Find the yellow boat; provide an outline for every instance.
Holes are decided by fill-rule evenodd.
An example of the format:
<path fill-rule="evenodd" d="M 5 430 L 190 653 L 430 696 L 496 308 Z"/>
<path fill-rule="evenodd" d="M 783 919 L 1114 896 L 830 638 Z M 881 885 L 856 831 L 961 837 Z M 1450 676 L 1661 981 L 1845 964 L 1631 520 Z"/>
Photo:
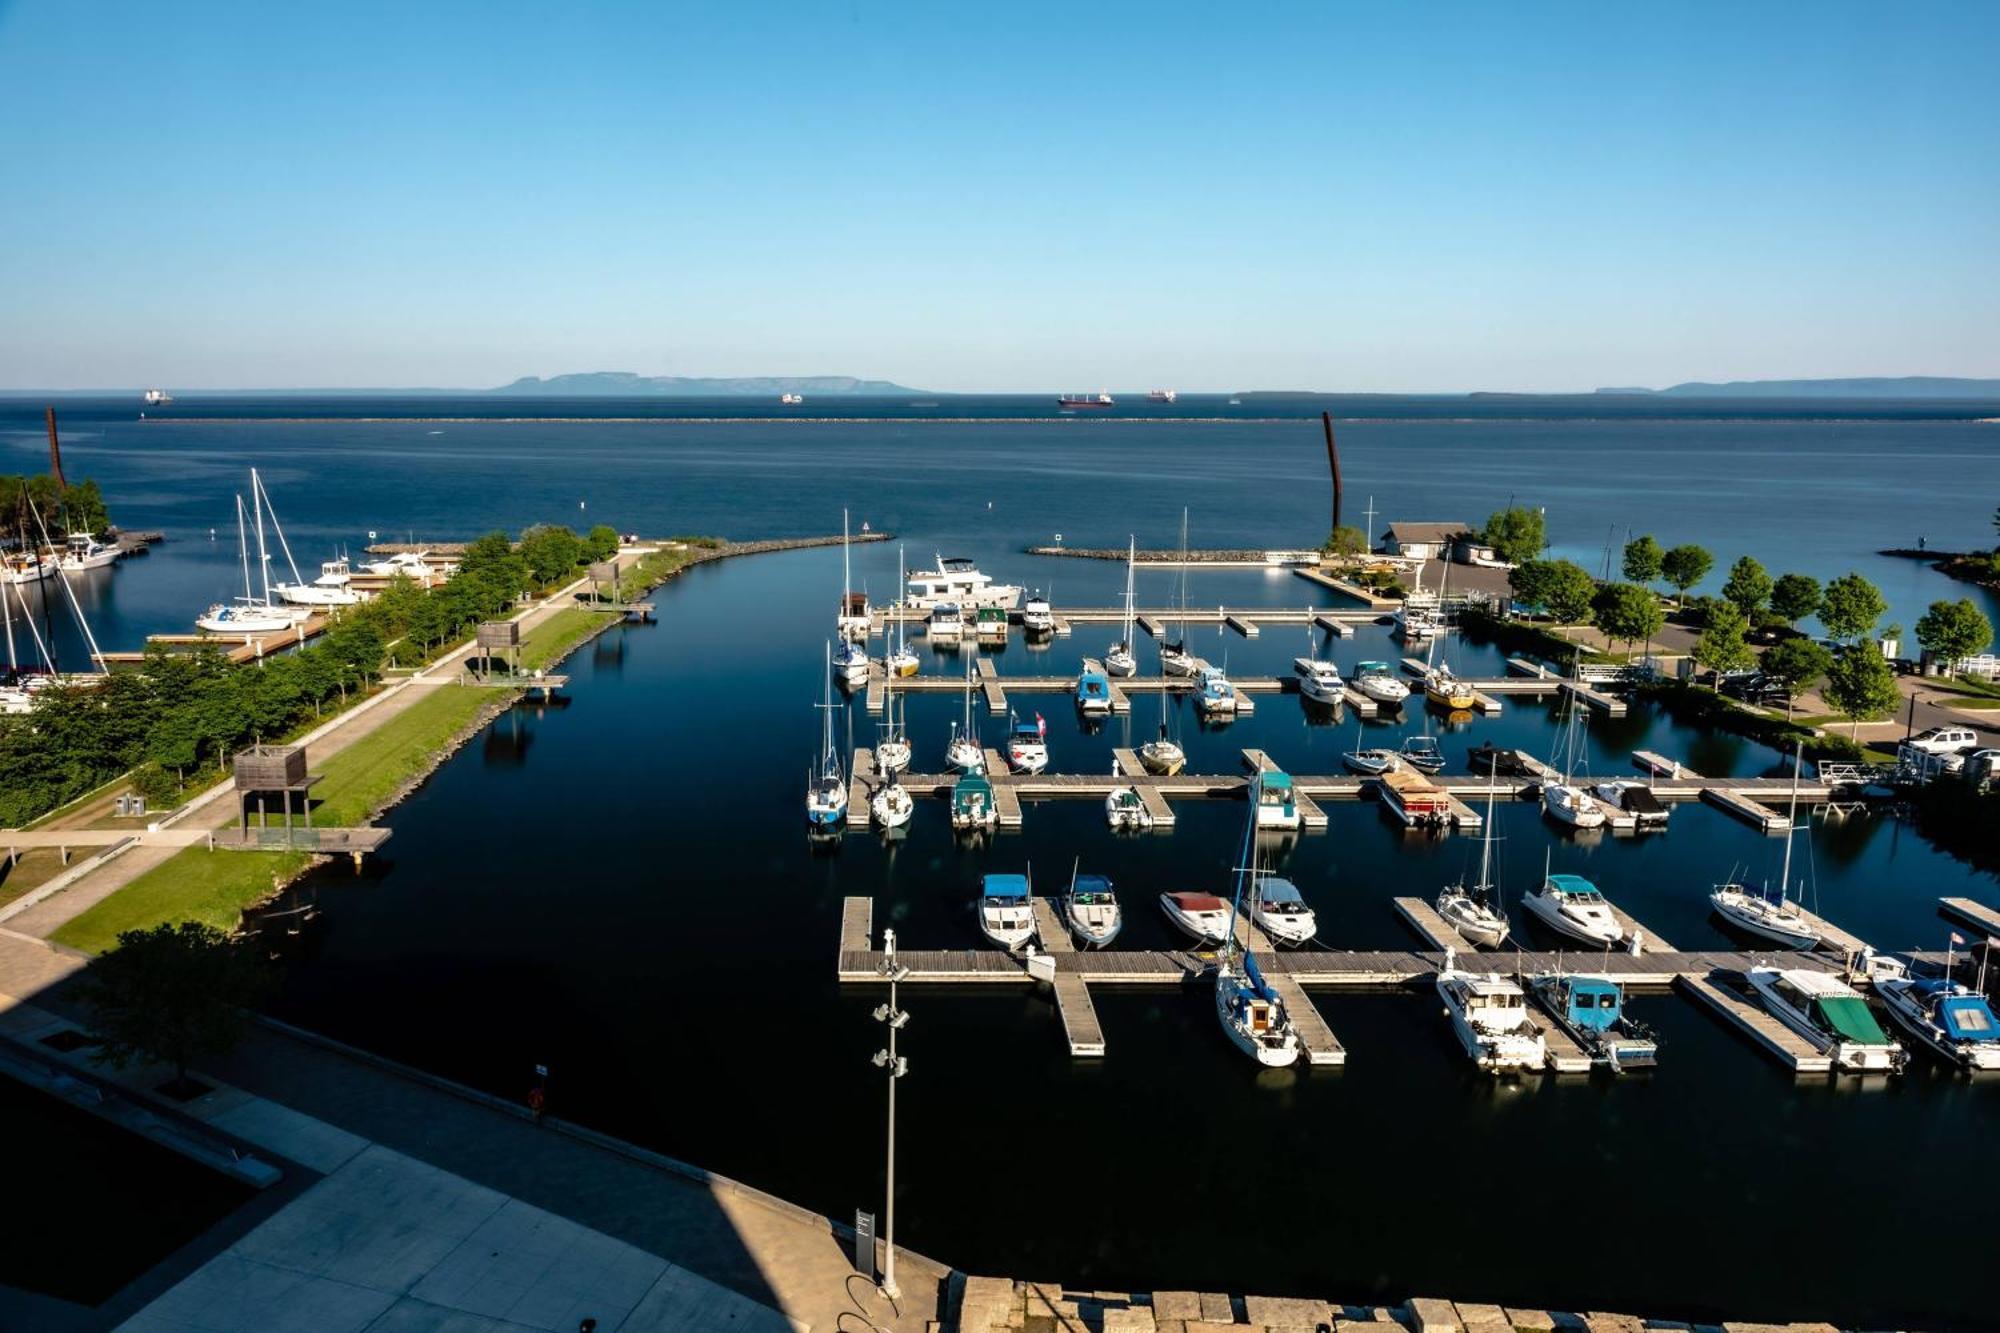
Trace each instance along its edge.
<path fill-rule="evenodd" d="M 1452 710 L 1468 710 L 1474 707 L 1476 702 L 1476 693 L 1469 683 L 1459 680 L 1446 667 L 1439 667 L 1431 672 L 1425 679 L 1424 687 L 1427 700 L 1436 705 Z"/>

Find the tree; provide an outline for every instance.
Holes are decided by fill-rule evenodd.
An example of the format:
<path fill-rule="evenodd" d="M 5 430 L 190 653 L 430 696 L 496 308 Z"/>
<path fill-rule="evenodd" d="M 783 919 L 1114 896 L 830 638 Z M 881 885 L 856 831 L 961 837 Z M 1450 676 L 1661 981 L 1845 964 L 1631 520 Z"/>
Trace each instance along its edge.
<path fill-rule="evenodd" d="M 1540 509 L 1515 506 L 1494 513 L 1488 519 L 1481 533 L 1483 539 L 1501 560 L 1514 564 L 1538 558 L 1546 544 L 1545 516 Z"/>
<path fill-rule="evenodd" d="M 1633 643 L 1642 638 L 1649 641 L 1664 625 L 1664 616 L 1658 599 L 1652 591 L 1633 583 L 1613 583 L 1598 589 L 1592 604 L 1596 625 L 1610 638 L 1624 640 L 1628 656 Z"/>
<path fill-rule="evenodd" d="M 1675 588 L 1678 596 L 1684 597 L 1687 591 L 1706 577 L 1713 565 L 1713 557 L 1705 548 L 1692 544 L 1683 544 L 1667 550 L 1661 557 L 1661 573 L 1670 585 Z"/>
<path fill-rule="evenodd" d="M 1661 576 L 1664 551 L 1652 535 L 1646 534 L 1625 543 L 1623 554 L 1623 574 L 1627 580 L 1642 585 L 1649 585 Z"/>
<path fill-rule="evenodd" d="M 1762 565 L 1753 556 L 1743 555 L 1735 561 L 1722 588 L 1722 597 L 1741 611 L 1747 621 L 1753 621 L 1774 590 L 1774 582 Z"/>
<path fill-rule="evenodd" d="M 536 581 L 542 584 L 550 584 L 574 570 L 582 559 L 584 548 L 580 539 L 566 526 L 544 525 L 531 528 L 523 534 L 518 553 L 526 562 Z"/>
<path fill-rule="evenodd" d="M 1918 643 L 1935 659 L 1951 664 L 1982 652 L 1992 640 L 1992 626 L 1986 617 L 1970 599 L 1961 598 L 1955 602 L 1935 601 L 1916 623 L 1915 631 Z"/>
<path fill-rule="evenodd" d="M 1772 611 L 1795 629 L 1797 622 L 1816 613 L 1820 609 L 1822 593 L 1818 581 L 1807 575 L 1788 572 L 1777 579 L 1771 589 L 1770 602 Z"/>
<path fill-rule="evenodd" d="M 1833 580 L 1826 586 L 1818 615 L 1829 636 L 1837 640 L 1858 640 L 1866 637 L 1887 610 L 1887 604 L 1879 590 L 1868 580 L 1857 573 L 1849 573 Z"/>
<path fill-rule="evenodd" d="M 98 959 L 88 970 L 81 990 L 95 1032 L 103 1038 L 102 1057 L 119 1069 L 139 1059 L 173 1065 L 178 1086 L 186 1086 L 188 1065 L 197 1059 L 226 1052 L 240 1036 L 244 1025 L 242 1009 L 256 1001 L 263 988 L 263 977 L 254 960 L 225 934 L 203 923 L 191 921 L 120 933 L 116 949 Z"/>
<path fill-rule="evenodd" d="M 618 532 L 611 525 L 599 524 L 592 527 L 583 539 L 585 561 L 592 562 L 607 560 L 616 555 L 621 544 Z"/>
<path fill-rule="evenodd" d="M 1320 550 L 1326 555 L 1349 558 L 1363 554 L 1367 548 L 1367 536 L 1361 530 L 1351 525 L 1341 525 L 1333 529 Z"/>
<path fill-rule="evenodd" d="M 1824 647 L 1811 639 L 1795 637 L 1783 640 L 1764 653 L 1760 665 L 1765 675 L 1783 684 L 1790 696 L 1812 687 L 1826 674 L 1832 662 L 1832 654 Z M 1787 698 L 1787 718 L 1792 714 L 1792 700 Z"/>
<path fill-rule="evenodd" d="M 1547 566 L 1546 582 L 1542 589 L 1542 606 L 1558 624 L 1574 624 L 1583 622 L 1589 614 L 1596 584 L 1587 571 L 1569 560 L 1544 562 Z"/>
<path fill-rule="evenodd" d="M 1716 602 L 1691 655 L 1697 663 L 1720 674 L 1740 670 L 1751 665 L 1756 660 L 1746 641 L 1748 619 L 1739 608 L 1729 601 Z"/>
<path fill-rule="evenodd" d="M 1895 678 L 1885 659 L 1871 645 L 1851 644 L 1833 656 L 1827 671 L 1824 694 L 1829 705 L 1852 722 L 1851 737 L 1857 737 L 1860 720 L 1882 717 L 1896 706 L 1899 696 Z"/>

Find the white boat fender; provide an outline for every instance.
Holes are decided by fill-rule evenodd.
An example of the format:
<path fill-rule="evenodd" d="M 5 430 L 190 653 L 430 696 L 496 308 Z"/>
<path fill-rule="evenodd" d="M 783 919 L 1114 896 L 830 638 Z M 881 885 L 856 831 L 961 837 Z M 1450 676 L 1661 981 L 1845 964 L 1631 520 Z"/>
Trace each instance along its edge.
<path fill-rule="evenodd" d="M 1056 959 L 1052 954 L 1042 953 L 1031 942 L 1027 945 L 1026 968 L 1031 977 L 1037 980 L 1052 983 L 1056 978 Z"/>

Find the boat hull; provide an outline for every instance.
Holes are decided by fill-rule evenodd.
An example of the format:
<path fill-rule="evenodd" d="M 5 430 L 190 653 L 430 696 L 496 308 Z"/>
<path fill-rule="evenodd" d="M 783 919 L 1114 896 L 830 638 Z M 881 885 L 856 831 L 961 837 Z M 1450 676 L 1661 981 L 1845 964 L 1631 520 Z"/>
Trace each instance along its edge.
<path fill-rule="evenodd" d="M 1540 922 L 1553 931 L 1584 943 L 1599 947 L 1616 946 L 1622 939 L 1622 932 L 1613 927 L 1606 929 L 1589 925 L 1564 912 L 1560 906 L 1541 894 L 1523 894 L 1522 905 Z"/>
<path fill-rule="evenodd" d="M 1781 916 L 1775 920 L 1759 914 L 1755 909 L 1717 892 L 1710 896 L 1711 904 L 1718 915 L 1735 928 L 1796 950 L 1808 950 L 1820 944 L 1820 934 L 1798 919 L 1793 917 L 1794 924 L 1788 927 Z"/>

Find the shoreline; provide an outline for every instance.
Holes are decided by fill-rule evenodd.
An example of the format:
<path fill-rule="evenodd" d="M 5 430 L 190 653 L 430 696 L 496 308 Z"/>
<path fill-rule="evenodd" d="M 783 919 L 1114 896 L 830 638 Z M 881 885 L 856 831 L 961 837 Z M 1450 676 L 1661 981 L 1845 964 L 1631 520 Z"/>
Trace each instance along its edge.
<path fill-rule="evenodd" d="M 154 417 L 141 414 L 134 420 L 144 426 L 180 425 L 439 424 L 706 424 L 1024 425 L 1112 423 L 1166 426 L 1200 424 L 1293 425 L 1318 422 L 1318 415 L 1192 416 L 1049 415 L 1045 416 L 827 416 L 778 415 L 542 416 L 476 416 L 326 415 L 304 416 Z M 1342 425 L 1432 424 L 1438 425 L 1664 423 L 1736 424 L 1951 425 L 2000 424 L 2000 418 L 1947 415 L 1905 416 L 1800 415 L 1700 416 L 1668 414 L 1648 415 L 1339 416 L 1335 421 Z"/>

